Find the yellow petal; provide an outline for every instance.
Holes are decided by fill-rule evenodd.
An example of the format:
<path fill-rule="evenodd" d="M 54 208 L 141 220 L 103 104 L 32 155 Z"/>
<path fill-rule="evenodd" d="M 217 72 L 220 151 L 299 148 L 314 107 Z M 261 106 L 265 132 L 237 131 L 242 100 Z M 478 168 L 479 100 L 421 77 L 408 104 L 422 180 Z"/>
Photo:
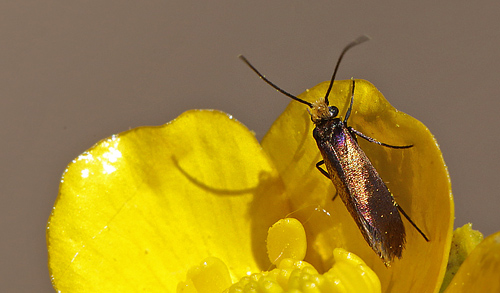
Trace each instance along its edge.
<path fill-rule="evenodd" d="M 500 231 L 484 239 L 475 249 L 474 249 L 461 266 L 445 292 L 445 293 L 472 292 L 500 292 Z"/>
<path fill-rule="evenodd" d="M 358 139 L 360 146 L 366 153 L 401 206 L 430 239 L 429 243 L 403 218 L 407 234 L 407 244 L 401 260 L 394 261 L 391 268 L 386 268 L 378 257 L 365 242 L 354 221 L 340 199 L 330 202 L 335 193 L 334 185 L 316 169 L 315 165 L 321 157 L 312 135 L 313 125 L 304 105 L 293 101 L 273 125 L 262 141 L 263 148 L 267 151 L 283 178 L 287 194 L 291 201 L 293 216 L 303 221 L 308 235 L 308 248 L 306 260 L 312 263 L 316 268 L 325 270 L 332 262 L 331 251 L 337 247 L 342 247 L 360 256 L 377 274 L 382 282 L 382 291 L 403 292 L 434 292 L 439 285 L 444 274 L 450 246 L 453 224 L 453 201 L 448 173 L 438 146 L 433 136 L 421 122 L 393 108 L 373 85 L 363 80 L 356 80 L 356 89 L 353 108 L 348 125 L 384 143 L 395 145 L 415 145 L 409 149 L 393 149 L 384 147 Z M 349 105 L 351 93 L 351 80 L 335 81 L 329 103 L 338 107 L 340 111 L 340 118 L 344 115 Z M 312 102 L 325 95 L 328 85 L 327 81 L 303 93 L 299 98 Z M 318 212 L 313 209 L 318 206 L 324 208 L 326 212 Z"/>
<path fill-rule="evenodd" d="M 188 111 L 170 123 L 157 127 L 140 127 L 103 140 L 73 161 L 68 167 L 61 181 L 59 194 L 47 227 L 47 239 L 49 255 L 49 266 L 55 290 L 71 292 L 104 292 L 153 291 L 175 292 L 178 282 L 185 280 L 187 269 L 213 255 L 228 264 L 232 278 L 239 278 L 248 272 L 257 271 L 270 265 L 266 255 L 265 240 L 268 227 L 287 212 L 281 198 L 281 183 L 274 168 L 251 132 L 226 114 L 215 111 Z"/>

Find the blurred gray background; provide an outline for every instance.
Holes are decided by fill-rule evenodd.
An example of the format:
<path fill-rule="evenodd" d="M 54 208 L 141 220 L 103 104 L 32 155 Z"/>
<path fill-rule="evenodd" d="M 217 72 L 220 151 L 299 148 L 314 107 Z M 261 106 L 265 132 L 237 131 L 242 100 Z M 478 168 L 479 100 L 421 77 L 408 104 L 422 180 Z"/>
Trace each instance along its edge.
<path fill-rule="evenodd" d="M 164 124 L 188 109 L 199 108 L 219 109 L 232 114 L 256 133 L 259 140 L 289 101 L 258 79 L 237 57 L 242 52 L 273 81 L 291 93 L 298 94 L 331 76 L 336 58 L 346 44 L 361 34 L 369 34 L 374 39 L 348 53 L 340 69 L 338 79 L 354 77 L 371 80 L 395 107 L 419 119 L 429 127 L 439 142 L 451 176 L 456 204 L 456 227 L 470 222 L 487 236 L 500 229 L 500 156 L 498 152 L 500 137 L 500 7 L 497 1 L 419 1 L 415 3 L 395 1 L 102 1 L 3 1 L 0 5 L 0 153 L 1 197 L 0 284 L 2 292 L 52 292 L 46 262 L 45 225 L 57 195 L 60 175 L 70 161 L 102 138 L 138 126 Z"/>

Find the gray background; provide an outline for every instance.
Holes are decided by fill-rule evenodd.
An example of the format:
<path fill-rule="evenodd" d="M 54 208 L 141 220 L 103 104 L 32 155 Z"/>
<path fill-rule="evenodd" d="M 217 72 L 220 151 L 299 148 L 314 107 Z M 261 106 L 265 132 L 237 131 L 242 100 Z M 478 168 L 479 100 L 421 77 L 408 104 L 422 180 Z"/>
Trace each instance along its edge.
<path fill-rule="evenodd" d="M 60 175 L 71 160 L 102 138 L 140 125 L 160 125 L 193 108 L 215 108 L 231 113 L 256 133 L 259 140 L 289 101 L 258 79 L 236 56 L 242 52 L 272 80 L 295 95 L 329 78 L 339 51 L 350 41 L 365 32 L 374 39 L 350 52 L 341 66 L 338 78 L 364 78 L 374 83 L 394 106 L 424 122 L 436 136 L 451 174 L 456 206 L 456 227 L 469 222 L 487 235 L 499 230 L 500 157 L 497 149 L 500 137 L 498 111 L 500 104 L 500 9 L 497 1 L 419 1 L 415 4 L 396 1 L 173 1 L 123 1 L 3 1 L 0 5 L 0 124 L 2 142 L 0 146 L 0 218 L 1 230 L 0 253 L 0 284 L 2 292 L 52 292 L 46 262 L 45 225 L 58 191 Z"/>

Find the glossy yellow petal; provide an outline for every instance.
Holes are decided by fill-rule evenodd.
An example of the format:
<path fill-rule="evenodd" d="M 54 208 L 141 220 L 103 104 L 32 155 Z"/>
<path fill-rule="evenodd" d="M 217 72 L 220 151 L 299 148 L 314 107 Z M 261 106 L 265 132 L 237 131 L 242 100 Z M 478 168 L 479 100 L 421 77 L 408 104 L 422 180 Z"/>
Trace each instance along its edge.
<path fill-rule="evenodd" d="M 468 224 L 456 229 L 453 233 L 451 248 L 447 268 L 443 282 L 441 286 L 440 292 L 444 291 L 447 287 L 457 272 L 460 267 L 467 257 L 473 250 L 483 239 L 483 235 L 478 231 L 472 229 L 472 224 L 468 222 Z"/>
<path fill-rule="evenodd" d="M 454 215 L 452 194 L 448 173 L 438 146 L 433 136 L 421 122 L 393 108 L 370 82 L 356 79 L 356 89 L 353 108 L 348 124 L 367 135 L 387 144 L 398 145 L 415 145 L 409 149 L 391 149 L 358 139 L 359 143 L 381 175 L 398 202 L 411 218 L 431 238 L 429 243 L 403 218 L 407 234 L 407 244 L 401 260 L 396 260 L 388 269 L 365 242 L 358 228 L 340 199 L 330 202 L 335 193 L 334 185 L 316 169 L 315 165 L 321 157 L 312 135 L 313 125 L 304 105 L 293 101 L 273 125 L 262 141 L 263 148 L 267 151 L 282 176 L 292 206 L 293 216 L 303 222 L 308 234 L 308 250 L 306 259 L 319 269 L 326 270 L 332 263 L 331 251 L 338 246 L 358 254 L 379 275 L 383 291 L 400 292 L 436 292 L 444 275 L 450 245 Z M 329 103 L 339 108 L 342 118 L 350 103 L 351 80 L 335 81 Z M 325 95 L 328 85 L 326 81 L 303 93 L 299 98 L 312 102 Z"/>
<path fill-rule="evenodd" d="M 445 293 L 492 292 L 500 292 L 500 231 L 483 240 L 470 254 L 463 263 L 455 276 L 452 280 Z"/>
<path fill-rule="evenodd" d="M 281 195 L 281 182 L 274 168 L 251 132 L 227 114 L 215 111 L 194 111 L 184 113 L 171 123 L 157 127 L 140 127 L 103 140 L 73 161 L 68 167 L 61 181 L 59 194 L 47 227 L 47 238 L 50 270 L 54 287 L 63 292 L 127 292 L 131 291 L 158 292 L 175 292 L 178 282 L 185 280 L 188 269 L 208 257 L 217 257 L 227 264 L 232 278 L 239 278 L 248 272 L 257 271 L 270 265 L 266 255 L 265 241 L 268 228 L 286 212 Z"/>

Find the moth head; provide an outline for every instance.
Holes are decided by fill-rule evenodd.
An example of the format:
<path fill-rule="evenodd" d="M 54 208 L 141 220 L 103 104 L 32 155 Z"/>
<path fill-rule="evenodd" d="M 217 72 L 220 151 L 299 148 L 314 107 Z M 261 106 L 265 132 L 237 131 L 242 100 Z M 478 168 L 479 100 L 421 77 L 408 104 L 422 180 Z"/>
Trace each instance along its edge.
<path fill-rule="evenodd" d="M 311 116 L 311 120 L 316 124 L 320 124 L 323 122 L 336 118 L 339 113 L 339 109 L 335 106 L 330 106 L 326 103 L 325 98 L 320 98 L 315 102 L 310 104 L 310 109 L 308 109 L 308 111 Z"/>

